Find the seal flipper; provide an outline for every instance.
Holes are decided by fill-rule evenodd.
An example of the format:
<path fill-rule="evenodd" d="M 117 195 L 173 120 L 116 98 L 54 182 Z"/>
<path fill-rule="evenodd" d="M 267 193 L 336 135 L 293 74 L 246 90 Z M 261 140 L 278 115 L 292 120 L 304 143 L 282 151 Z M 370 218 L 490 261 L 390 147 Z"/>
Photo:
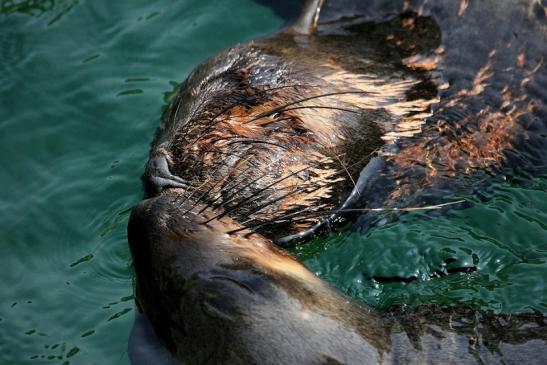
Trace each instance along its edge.
<path fill-rule="evenodd" d="M 175 359 L 171 353 L 167 350 L 157 337 L 150 323 L 144 314 L 139 312 L 139 310 L 135 310 L 135 320 L 130 335 L 128 347 L 128 353 L 132 365 L 184 365 L 184 364 Z"/>
<path fill-rule="evenodd" d="M 317 27 L 320 12 L 325 0 L 306 0 L 300 14 L 293 24 L 288 28 L 288 31 L 298 34 L 307 35 L 314 33 Z"/>

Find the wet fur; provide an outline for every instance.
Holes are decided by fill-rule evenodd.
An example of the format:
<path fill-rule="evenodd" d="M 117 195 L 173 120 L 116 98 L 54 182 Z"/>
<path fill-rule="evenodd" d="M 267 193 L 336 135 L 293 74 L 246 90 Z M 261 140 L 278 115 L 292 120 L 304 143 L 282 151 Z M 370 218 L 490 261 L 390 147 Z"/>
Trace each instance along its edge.
<path fill-rule="evenodd" d="M 168 107 L 154 141 L 144 180 L 148 198 L 133 211 L 129 226 L 129 239 L 137 275 L 137 302 L 158 336 L 174 356 L 185 363 L 456 363 L 507 362 L 541 363 L 545 353 L 546 329 L 542 314 L 527 314 L 505 317 L 463 309 L 426 308 L 381 314 L 350 301 L 316 277 L 301 264 L 272 243 L 288 237 L 302 238 L 332 227 L 343 217 L 354 220 L 353 229 L 365 231 L 381 220 L 374 208 L 391 209 L 443 203 L 455 195 L 472 193 L 476 186 L 500 175 L 515 176 L 544 174 L 547 170 L 546 105 L 547 74 L 543 58 L 547 33 L 545 5 L 538 1 L 495 2 L 489 1 L 368 1 L 326 1 L 316 35 L 299 35 L 288 31 L 263 40 L 238 45 L 204 62 L 188 77 Z"/>
<path fill-rule="evenodd" d="M 444 203 L 447 196 L 470 193 L 477 182 L 498 174 L 514 175 L 514 171 L 537 174 L 545 173 L 545 96 L 537 92 L 547 83 L 541 41 L 545 39 L 545 30 L 533 23 L 519 33 L 531 43 L 531 33 L 537 32 L 537 39 L 524 50 L 516 39 L 513 43 L 484 34 L 492 39 L 487 48 L 477 40 L 470 51 L 465 46 L 468 42 L 455 30 L 445 31 L 461 42 L 456 46 L 450 36 L 441 44 L 441 30 L 425 6 L 406 4 L 407 12 L 382 22 L 326 25 L 300 45 L 297 37 L 282 34 L 270 39 L 240 45 L 207 61 L 191 74 L 166 113 L 152 152 L 166 155 L 173 174 L 184 177 L 193 188 L 183 192 L 185 198 L 196 198 L 269 236 L 276 238 L 301 231 L 321 220 L 313 212 L 328 212 L 340 206 L 357 181 L 360 172 L 373 154 L 386 161 L 369 191 L 360 192 L 362 198 L 353 208 L 394 208 Z M 471 32 L 476 28 L 475 18 L 456 14 L 447 18 L 464 23 L 444 25 Z M 476 11 L 485 16 L 483 7 Z M 370 213 L 360 220 L 370 220 Z M 471 13 L 472 4 L 465 11 Z M 433 8 L 444 13 L 444 8 Z"/>

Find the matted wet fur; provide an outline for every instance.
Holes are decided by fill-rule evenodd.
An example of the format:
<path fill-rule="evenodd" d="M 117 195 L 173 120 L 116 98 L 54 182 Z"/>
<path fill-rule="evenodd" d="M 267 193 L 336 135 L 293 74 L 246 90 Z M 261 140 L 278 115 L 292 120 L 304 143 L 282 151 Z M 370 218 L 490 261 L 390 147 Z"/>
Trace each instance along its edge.
<path fill-rule="evenodd" d="M 541 363 L 546 354 L 547 332 L 542 314 L 524 314 L 507 317 L 461 309 L 423 308 L 408 312 L 394 311 L 382 314 L 346 299 L 273 244 L 289 245 L 333 228 L 343 220 L 353 221 L 353 229 L 364 231 L 395 216 L 378 216 L 378 210 L 404 211 L 408 207 L 451 204 L 453 195 L 469 193 L 498 175 L 523 176 L 547 172 L 547 74 L 544 60 L 547 36 L 546 8 L 541 1 L 367 1 L 309 1 L 294 25 L 267 39 L 240 44 L 204 62 L 190 74 L 166 110 L 156 136 L 143 179 L 147 197 L 132 213 L 128 233 L 137 276 L 137 303 L 160 341 L 168 350 L 161 361 L 189 363 L 327 364 L 348 363 Z M 144 342 L 133 336 L 133 355 Z M 141 355 L 131 357 L 136 365 Z"/>

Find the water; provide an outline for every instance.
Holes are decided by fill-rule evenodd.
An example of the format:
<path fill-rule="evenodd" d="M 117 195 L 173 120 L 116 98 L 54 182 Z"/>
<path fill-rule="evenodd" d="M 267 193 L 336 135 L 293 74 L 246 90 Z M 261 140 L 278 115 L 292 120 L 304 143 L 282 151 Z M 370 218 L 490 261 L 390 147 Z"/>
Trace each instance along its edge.
<path fill-rule="evenodd" d="M 148 147 L 168 93 L 204 58 L 236 42 L 264 35 L 278 28 L 284 22 L 268 9 L 250 0 L 212 1 L 149 1 L 0 0 L 0 201 L 0 364 L 127 364 L 126 342 L 133 318 L 132 273 L 125 232 L 129 211 L 142 197 L 139 179 L 148 151 Z M 477 200 L 473 208 L 429 220 L 418 214 L 405 216 L 401 221 L 373 231 L 364 237 L 341 232 L 327 239 L 317 240 L 294 252 L 314 271 L 355 298 L 380 307 L 402 302 L 413 304 L 430 301 L 471 304 L 479 307 L 511 312 L 535 309 L 547 312 L 546 286 L 547 270 L 547 179 L 537 179 L 526 184 L 503 183 L 483 202 Z M 455 259 L 454 265 L 473 263 L 479 269 L 472 273 L 455 273 L 439 278 L 434 273 L 447 257 Z M 371 277 L 416 277 L 409 283 L 372 281 Z"/>

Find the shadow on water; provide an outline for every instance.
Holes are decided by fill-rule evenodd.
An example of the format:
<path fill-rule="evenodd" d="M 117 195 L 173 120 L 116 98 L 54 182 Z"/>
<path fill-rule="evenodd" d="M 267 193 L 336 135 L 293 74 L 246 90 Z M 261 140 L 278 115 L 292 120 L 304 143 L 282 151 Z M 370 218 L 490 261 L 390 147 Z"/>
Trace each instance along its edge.
<path fill-rule="evenodd" d="M 284 20 L 285 24 L 289 23 L 297 17 L 299 10 L 304 2 L 304 0 L 277 0 L 279 1 L 271 0 L 255 0 L 256 2 L 269 8 L 278 16 Z"/>

